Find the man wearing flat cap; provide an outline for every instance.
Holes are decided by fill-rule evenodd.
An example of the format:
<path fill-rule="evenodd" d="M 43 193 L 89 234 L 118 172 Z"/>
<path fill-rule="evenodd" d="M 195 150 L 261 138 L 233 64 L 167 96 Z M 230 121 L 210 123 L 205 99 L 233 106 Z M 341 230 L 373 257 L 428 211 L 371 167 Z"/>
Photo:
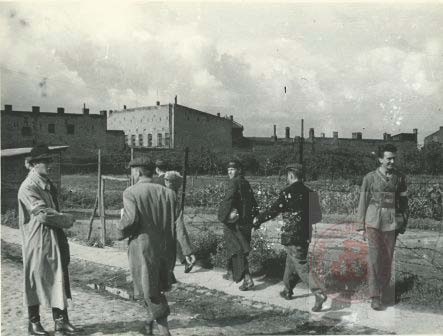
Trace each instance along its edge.
<path fill-rule="evenodd" d="M 70 258 L 68 241 L 63 229 L 71 227 L 74 221 L 72 215 L 60 213 L 57 197 L 57 191 L 54 184 L 50 181 L 49 176 L 50 165 L 52 158 L 49 148 L 44 145 L 38 145 L 32 149 L 24 164 L 30 171 L 27 177 L 20 186 L 18 194 L 19 226 L 23 242 L 22 248 L 24 275 L 24 296 L 25 302 L 28 307 L 29 321 L 28 330 L 31 335 L 49 335 L 40 324 L 39 305 L 51 306 L 55 323 L 55 331 L 71 335 L 77 331 L 75 327 L 70 324 L 67 311 L 67 299 L 71 297 L 68 270 L 68 266 Z"/>
<path fill-rule="evenodd" d="M 218 212 L 218 218 L 224 225 L 224 236 L 228 259 L 227 272 L 223 277 L 229 280 L 233 280 L 239 283 L 243 278 L 243 283 L 239 288 L 242 292 L 252 289 L 254 285 L 249 269 L 248 261 L 247 257 L 250 251 L 250 244 L 253 218 L 258 212 L 257 204 L 253 192 L 249 183 L 244 177 L 242 173 L 242 166 L 239 160 L 233 159 L 228 164 L 228 171 L 229 181 L 226 193 L 224 198 L 220 205 Z"/>
<path fill-rule="evenodd" d="M 167 170 L 168 169 L 167 164 L 164 160 L 159 159 L 155 161 L 155 172 L 156 176 L 153 177 L 154 182 L 162 185 L 165 186 L 165 174 Z"/>
<path fill-rule="evenodd" d="M 300 279 L 308 286 L 315 296 L 315 304 L 311 311 L 317 312 L 321 311 L 323 303 L 325 302 L 327 297 L 317 284 L 310 273 L 309 266 L 308 253 L 312 230 L 312 225 L 321 220 L 321 212 L 317 194 L 305 185 L 302 180 L 303 172 L 301 164 L 294 163 L 286 166 L 288 186 L 280 192 L 278 199 L 266 210 L 258 215 L 253 224 L 257 227 L 262 223 L 274 218 L 281 213 L 284 223 L 281 229 L 281 244 L 284 245 L 287 253 L 285 270 L 283 281 L 286 288 L 279 294 L 284 298 L 288 300 L 292 299 L 293 289 Z"/>
<path fill-rule="evenodd" d="M 176 220 L 175 216 L 176 206 L 176 196 L 174 191 L 153 181 L 155 166 L 148 158 L 135 158 L 130 162 L 131 174 L 135 184 L 127 188 L 123 194 L 123 206 L 120 223 L 118 227 L 121 240 L 129 237 L 128 248 L 129 263 L 134 285 L 134 297 L 143 299 L 150 316 L 147 320 L 143 332 L 152 335 L 155 320 L 162 335 L 170 335 L 167 320 L 170 310 L 164 293 L 170 290 L 174 279 L 173 274 L 173 269 L 175 265 L 176 251 Z"/>

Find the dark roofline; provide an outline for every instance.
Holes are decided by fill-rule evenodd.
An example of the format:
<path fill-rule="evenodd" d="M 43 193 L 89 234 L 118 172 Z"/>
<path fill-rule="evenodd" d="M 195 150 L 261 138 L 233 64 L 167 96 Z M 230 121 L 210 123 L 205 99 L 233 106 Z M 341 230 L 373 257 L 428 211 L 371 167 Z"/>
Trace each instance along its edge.
<path fill-rule="evenodd" d="M 9 157 L 22 156 L 26 155 L 30 153 L 32 149 L 32 147 L 22 147 L 20 148 L 14 148 L 2 149 L 1 152 L 1 157 Z M 58 152 L 63 151 L 69 148 L 69 146 L 50 146 L 48 147 L 51 152 Z"/>
<path fill-rule="evenodd" d="M 16 110 L 10 111 L 1 110 L 1 113 L 11 114 L 13 115 L 17 113 L 21 113 L 25 114 L 26 113 L 31 115 L 32 116 L 37 116 L 41 115 L 48 116 L 58 116 L 56 117 L 65 116 L 72 116 L 77 117 L 86 116 L 96 118 L 106 118 L 106 116 L 105 115 L 97 114 L 93 114 L 73 113 L 62 113 L 62 114 L 55 112 L 37 112 L 35 113 L 31 111 L 20 111 Z"/>

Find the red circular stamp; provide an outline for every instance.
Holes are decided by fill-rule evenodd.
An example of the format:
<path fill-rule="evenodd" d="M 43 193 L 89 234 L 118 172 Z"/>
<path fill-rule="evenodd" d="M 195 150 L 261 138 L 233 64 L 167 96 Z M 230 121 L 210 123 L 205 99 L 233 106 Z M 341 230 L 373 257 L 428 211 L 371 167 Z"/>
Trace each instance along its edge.
<path fill-rule="evenodd" d="M 337 294 L 336 300 L 344 302 L 355 302 L 367 300 L 367 277 L 368 269 L 367 265 L 368 255 L 368 247 L 367 242 L 363 240 L 362 235 L 357 232 L 353 223 L 344 223 L 340 224 L 322 224 L 313 230 L 313 236 L 309 261 L 312 278 L 316 285 L 329 294 Z"/>

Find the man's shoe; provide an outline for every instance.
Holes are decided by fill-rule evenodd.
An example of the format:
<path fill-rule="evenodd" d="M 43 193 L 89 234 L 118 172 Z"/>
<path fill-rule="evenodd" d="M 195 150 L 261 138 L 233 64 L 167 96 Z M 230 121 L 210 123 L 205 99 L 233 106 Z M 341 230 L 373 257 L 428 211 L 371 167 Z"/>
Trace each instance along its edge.
<path fill-rule="evenodd" d="M 244 281 L 240 287 L 239 288 L 240 291 L 247 291 L 253 288 L 254 287 L 254 283 L 251 279 L 250 281 Z"/>
<path fill-rule="evenodd" d="M 381 302 L 380 297 L 373 297 L 371 303 L 371 308 L 377 311 L 381 311 L 385 309 L 384 308 Z"/>
<path fill-rule="evenodd" d="M 292 295 L 292 293 L 287 291 L 288 290 L 284 290 L 279 293 L 281 297 L 287 300 L 291 300 L 292 298 L 293 293 Z"/>
<path fill-rule="evenodd" d="M 193 263 L 185 263 L 185 266 L 184 273 L 189 273 L 192 269 L 194 265 Z"/>
<path fill-rule="evenodd" d="M 229 272 L 225 274 L 222 276 L 223 279 L 228 280 L 233 280 L 233 277 L 231 272 Z"/>
<path fill-rule="evenodd" d="M 49 335 L 49 333 L 45 331 L 40 322 L 29 322 L 28 329 L 29 335 Z"/>
<path fill-rule="evenodd" d="M 60 332 L 67 335 L 72 335 L 78 332 L 79 330 L 70 323 L 69 320 L 65 319 L 59 319 L 55 320 L 55 325 L 54 329 L 56 333 L 59 332 Z"/>
<path fill-rule="evenodd" d="M 322 293 L 314 293 L 315 297 L 315 303 L 313 308 L 312 309 L 313 312 L 320 312 L 322 308 L 323 303 L 327 300 L 327 298 L 326 294 Z"/>

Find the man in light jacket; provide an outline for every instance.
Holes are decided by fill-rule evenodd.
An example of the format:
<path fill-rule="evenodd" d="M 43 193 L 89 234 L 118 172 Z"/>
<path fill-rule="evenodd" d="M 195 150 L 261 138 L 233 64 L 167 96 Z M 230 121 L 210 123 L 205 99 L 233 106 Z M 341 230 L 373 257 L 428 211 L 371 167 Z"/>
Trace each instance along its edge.
<path fill-rule="evenodd" d="M 28 331 L 32 335 L 49 335 L 42 326 L 40 322 L 39 307 L 41 305 L 52 307 L 55 329 L 66 334 L 73 334 L 78 330 L 69 322 L 67 310 L 67 299 L 71 297 L 68 271 L 69 257 L 69 244 L 62 229 L 71 227 L 74 221 L 71 215 L 59 212 L 57 197 L 57 192 L 54 185 L 49 178 L 49 165 L 52 160 L 49 148 L 43 144 L 32 148 L 30 155 L 26 160 L 26 164 L 30 171 L 27 177 L 20 186 L 18 194 L 19 226 L 23 242 L 22 249 L 24 276 L 24 296 L 25 302 L 28 307 L 29 321 Z"/>

